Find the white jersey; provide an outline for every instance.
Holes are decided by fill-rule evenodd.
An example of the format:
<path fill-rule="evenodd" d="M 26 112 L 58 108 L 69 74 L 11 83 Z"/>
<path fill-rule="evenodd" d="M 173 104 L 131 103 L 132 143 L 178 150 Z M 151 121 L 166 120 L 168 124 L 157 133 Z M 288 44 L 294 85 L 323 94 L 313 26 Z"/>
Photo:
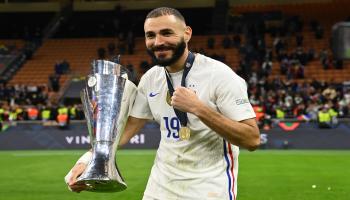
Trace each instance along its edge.
<path fill-rule="evenodd" d="M 138 89 L 138 93 L 130 116 L 138 118 L 154 119 L 160 124 L 161 140 L 144 195 L 144 199 L 171 200 L 201 200 L 205 199 L 212 200 L 236 199 L 237 189 L 238 158 L 239 148 L 230 144 L 219 135 L 208 127 L 197 117 L 188 112 L 188 126 L 192 132 L 189 140 L 180 140 L 178 132 L 181 125 L 172 107 L 166 102 L 166 98 L 168 89 L 164 67 L 155 66 L 142 76 Z M 227 117 L 237 121 L 254 118 L 255 114 L 248 100 L 246 82 L 224 64 L 200 54 L 196 54 L 195 60 L 186 80 L 186 87 L 195 91 L 200 100 L 204 102 L 210 107 Z M 183 71 L 170 74 L 175 88 L 180 85 Z"/>

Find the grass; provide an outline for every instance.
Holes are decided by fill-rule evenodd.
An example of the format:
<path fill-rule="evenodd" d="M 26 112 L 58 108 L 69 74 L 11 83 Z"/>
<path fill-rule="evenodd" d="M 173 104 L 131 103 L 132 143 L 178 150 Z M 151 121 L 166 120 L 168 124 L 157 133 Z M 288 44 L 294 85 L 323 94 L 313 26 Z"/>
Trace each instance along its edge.
<path fill-rule="evenodd" d="M 282 151 L 263 150 L 252 153 L 242 150 L 240 157 L 240 165 L 238 181 L 238 200 L 347 200 L 350 196 L 350 151 Z M 75 161 L 79 158 L 83 151 L 0 151 L 0 200 L 7 200 L 100 200 L 137 200 L 141 199 L 153 161 L 155 154 L 154 150 L 119 150 L 118 155 L 118 162 L 120 170 L 128 185 L 128 190 L 118 193 L 99 193 L 83 192 L 78 194 L 68 191 L 64 182 L 63 178 Z M 313 184 L 317 188 L 312 188 Z"/>

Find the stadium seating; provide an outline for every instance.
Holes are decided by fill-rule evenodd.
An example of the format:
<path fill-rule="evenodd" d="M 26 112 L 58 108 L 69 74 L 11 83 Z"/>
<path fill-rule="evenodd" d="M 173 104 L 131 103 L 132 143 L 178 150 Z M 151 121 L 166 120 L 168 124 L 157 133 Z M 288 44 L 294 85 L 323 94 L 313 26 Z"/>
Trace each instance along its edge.
<path fill-rule="evenodd" d="M 0 39 L 0 45 L 2 45 L 3 44 L 8 46 L 9 45 L 15 45 L 16 48 L 19 49 L 23 48 L 25 43 L 24 40 L 16 39 Z"/>
<path fill-rule="evenodd" d="M 47 40 L 39 50 L 34 54 L 33 59 L 27 62 L 10 82 L 10 84 L 14 84 L 19 83 L 24 84 L 47 84 L 49 75 L 54 74 L 54 66 L 56 61 L 65 59 L 70 63 L 70 67 L 73 73 L 79 75 L 87 75 L 90 68 L 90 63 L 93 59 L 97 59 L 97 49 L 101 47 L 106 47 L 109 42 L 116 41 L 112 38 L 90 38 L 88 39 L 53 39 Z M 127 55 L 122 57 L 122 63 L 125 64 L 131 63 L 137 68 L 141 60 L 149 60 L 148 56 L 144 54 L 145 50 L 144 43 L 141 38 L 137 40 L 136 50 L 135 48 L 136 55 L 131 56 Z M 61 84 L 65 82 L 69 76 L 63 75 L 60 80 Z"/>
<path fill-rule="evenodd" d="M 65 59 L 70 63 L 71 69 L 75 74 L 83 75 L 87 74 L 92 60 L 97 58 L 97 49 L 101 47 L 106 47 L 109 42 L 116 41 L 112 38 L 91 38 L 87 39 L 53 39 L 46 41 L 43 45 L 35 54 L 32 59 L 27 62 L 10 82 L 10 84 L 20 83 L 21 84 L 44 84 L 48 83 L 48 78 L 50 74 L 54 73 L 54 65 L 57 60 Z M 238 50 L 234 48 L 224 49 L 221 47 L 222 35 L 215 36 L 217 42 L 214 49 L 210 49 L 206 48 L 208 36 L 194 36 L 190 45 L 192 49 L 204 48 L 205 52 L 209 55 L 215 54 L 225 55 L 227 64 L 233 69 L 237 69 L 240 60 Z M 345 61 L 343 70 L 334 70 L 336 69 L 323 70 L 320 62 L 316 60 L 310 63 L 305 69 L 305 73 L 306 77 L 314 76 L 315 78 L 328 79 L 333 78 L 337 81 L 342 81 L 347 80 L 350 68 L 350 63 Z M 137 38 L 136 41 L 135 55 L 123 55 L 121 60 L 122 64 L 132 64 L 137 72 L 140 72 L 139 66 L 142 60 L 151 61 L 145 51 L 143 38 Z M 309 47 L 313 47 L 318 52 L 324 48 L 329 48 L 325 39 L 321 40 L 316 40 L 310 31 L 304 31 L 304 46 Z M 289 43 L 288 53 L 296 49 L 296 45 L 294 41 L 294 37 L 291 37 Z M 272 70 L 272 75 L 279 75 L 279 64 L 274 62 Z M 273 39 L 268 35 L 266 35 L 266 45 L 272 47 Z M 69 78 L 64 74 L 60 80 L 62 84 Z M 329 33 L 326 32 L 325 38 L 329 38 Z"/>
<path fill-rule="evenodd" d="M 9 83 L 14 84 L 18 83 L 25 84 L 44 84 L 48 83 L 48 76 L 54 72 L 54 65 L 57 60 L 65 59 L 70 63 L 70 67 L 73 73 L 77 75 L 87 75 L 92 60 L 97 58 L 97 49 L 102 47 L 106 49 L 109 42 L 117 42 L 115 38 L 109 37 L 107 38 L 92 38 L 70 39 L 50 39 L 44 42 L 42 46 L 34 55 L 32 60 L 27 61 L 21 69 Z M 330 47 L 329 40 L 331 33 L 331 26 L 336 22 L 345 19 L 348 15 L 346 8 L 348 6 L 339 6 L 339 4 L 344 5 L 350 5 L 348 1 L 340 0 L 334 1 L 312 1 L 301 4 L 299 3 L 293 3 L 281 5 L 275 4 L 243 4 L 232 7 L 232 14 L 251 12 L 257 12 L 280 11 L 284 14 L 292 16 L 297 14 L 305 24 L 302 33 L 304 39 L 303 46 L 306 51 L 310 48 L 314 48 L 317 54 L 323 49 L 327 49 L 330 53 Z M 203 48 L 207 55 L 215 54 L 224 55 L 226 63 L 233 69 L 237 70 L 240 60 L 239 50 L 235 48 L 223 49 L 221 43 L 224 35 L 213 35 L 216 41 L 216 45 L 214 49 L 208 49 L 207 44 L 208 36 L 204 36 L 194 35 L 190 44 L 190 48 L 197 50 Z M 342 81 L 349 80 L 350 62 L 344 61 L 344 69 L 337 70 L 332 68 L 327 70 L 324 70 L 320 61 L 316 59 L 309 63 L 305 68 L 305 76 L 307 79 L 316 78 L 320 80 L 327 80 Z M 150 58 L 145 52 L 144 38 L 139 36 L 136 40 L 136 45 L 134 55 L 123 55 L 121 60 L 122 64 L 133 64 L 139 79 L 142 74 L 139 64 L 145 60 L 150 62 Z M 308 24 L 312 19 L 317 19 L 324 28 L 324 35 L 323 39 L 316 39 L 313 31 L 309 28 Z M 294 36 L 287 36 L 283 39 L 287 40 L 288 46 L 287 53 L 293 52 L 297 47 Z M 280 75 L 279 63 L 274 58 L 271 78 Z M 266 33 L 265 36 L 266 46 L 272 48 L 274 38 Z M 70 78 L 66 75 L 62 75 L 60 82 L 62 84 Z M 324 10 L 327 10 L 327 15 L 324 15 Z M 245 38 L 241 35 L 243 43 Z"/>
<path fill-rule="evenodd" d="M 331 53 L 330 44 L 331 28 L 336 22 L 345 20 L 349 15 L 347 8 L 350 6 L 350 2 L 343 0 L 334 0 L 332 1 L 311 1 L 308 3 L 292 3 L 283 5 L 273 4 L 250 4 L 234 6 L 232 8 L 232 13 L 261 12 L 276 11 L 280 11 L 284 14 L 292 16 L 295 15 L 300 16 L 304 24 L 304 28 L 302 34 L 304 38 L 303 46 L 306 48 L 314 48 L 318 54 L 322 49 L 326 49 Z M 333 80 L 339 82 L 349 80 L 350 68 L 350 63 L 347 61 L 344 62 L 344 69 L 340 70 L 333 69 L 323 70 L 322 65 L 319 61 L 315 60 L 308 64 L 305 68 L 305 76 L 307 79 L 314 78 L 327 81 Z M 317 19 L 324 28 L 324 35 L 323 39 L 316 39 L 313 32 L 309 28 L 308 24 L 310 21 Z M 286 38 L 289 45 L 288 48 L 288 53 L 290 53 L 296 49 L 295 37 L 291 36 Z M 272 70 L 272 78 L 276 75 L 280 75 L 279 70 L 279 63 L 274 62 Z M 273 38 L 267 34 L 265 36 L 266 43 L 268 47 L 272 47 Z M 325 16 L 325 10 L 327 10 L 327 14 Z"/>

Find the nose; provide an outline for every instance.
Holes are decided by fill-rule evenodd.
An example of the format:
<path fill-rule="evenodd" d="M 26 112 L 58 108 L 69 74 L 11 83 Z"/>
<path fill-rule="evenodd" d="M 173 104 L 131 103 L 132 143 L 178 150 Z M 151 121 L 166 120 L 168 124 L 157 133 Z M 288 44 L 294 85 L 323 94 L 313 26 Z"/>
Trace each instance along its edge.
<path fill-rule="evenodd" d="M 154 46 L 159 46 L 164 44 L 164 41 L 162 36 L 158 35 L 155 37 Z"/>

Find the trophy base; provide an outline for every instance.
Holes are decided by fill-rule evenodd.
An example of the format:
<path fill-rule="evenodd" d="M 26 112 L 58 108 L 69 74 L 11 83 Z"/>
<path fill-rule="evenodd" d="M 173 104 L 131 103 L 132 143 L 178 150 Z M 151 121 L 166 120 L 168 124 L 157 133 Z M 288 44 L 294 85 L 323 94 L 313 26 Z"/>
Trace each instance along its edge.
<path fill-rule="evenodd" d="M 97 180 L 81 180 L 77 181 L 77 184 L 85 184 L 87 187 L 86 191 L 95 192 L 119 192 L 125 190 L 127 187 L 125 183 L 122 183 L 115 180 L 99 180 L 95 179 Z"/>

